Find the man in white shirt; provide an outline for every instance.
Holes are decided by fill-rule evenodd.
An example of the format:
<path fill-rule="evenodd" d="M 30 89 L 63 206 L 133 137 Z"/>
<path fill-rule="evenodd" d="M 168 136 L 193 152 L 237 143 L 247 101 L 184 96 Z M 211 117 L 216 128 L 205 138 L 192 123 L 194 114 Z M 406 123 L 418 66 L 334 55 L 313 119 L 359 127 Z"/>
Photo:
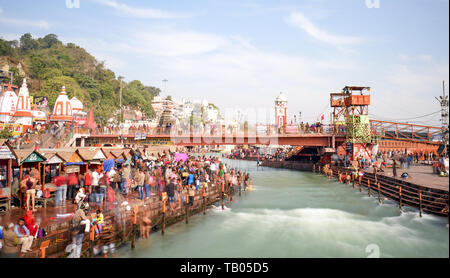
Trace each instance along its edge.
<path fill-rule="evenodd" d="M 101 203 L 101 199 L 104 197 L 106 197 L 106 192 L 101 192 L 101 188 L 99 186 L 99 179 L 103 177 L 103 173 L 101 174 L 100 174 L 96 171 L 92 171 L 91 174 L 91 180 L 92 188 L 92 192 L 95 192 L 94 195 L 95 200 L 97 203 Z"/>
<path fill-rule="evenodd" d="M 114 176 L 116 172 L 114 168 L 110 168 L 112 169 L 108 172 L 108 176 L 111 181 Z"/>

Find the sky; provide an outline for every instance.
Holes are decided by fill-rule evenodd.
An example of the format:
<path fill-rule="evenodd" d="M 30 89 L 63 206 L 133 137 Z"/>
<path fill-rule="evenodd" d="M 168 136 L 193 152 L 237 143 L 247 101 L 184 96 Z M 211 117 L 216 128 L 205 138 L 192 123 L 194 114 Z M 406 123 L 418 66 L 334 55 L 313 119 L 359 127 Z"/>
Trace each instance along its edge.
<path fill-rule="evenodd" d="M 273 110 L 275 98 L 282 92 L 287 96 L 289 117 L 302 111 L 302 120 L 313 122 L 324 113 L 326 120 L 330 116 L 329 93 L 338 92 L 346 85 L 361 85 L 371 87 L 371 104 L 369 110 L 371 118 L 440 126 L 440 106 L 434 96 L 442 95 L 443 81 L 448 95 L 449 69 L 449 0 L 281 0 L 275 1 L 239 0 L 173 0 L 169 1 L 105 0 L 14 0 L 0 0 L 0 37 L 8 40 L 17 39 L 26 32 L 38 38 L 54 32 L 64 43 L 74 42 L 84 48 L 118 75 L 124 76 L 127 81 L 140 80 L 146 85 L 164 88 L 162 80 L 167 79 L 167 87 L 163 95 L 194 100 L 206 99 L 224 110 L 229 108 Z"/>

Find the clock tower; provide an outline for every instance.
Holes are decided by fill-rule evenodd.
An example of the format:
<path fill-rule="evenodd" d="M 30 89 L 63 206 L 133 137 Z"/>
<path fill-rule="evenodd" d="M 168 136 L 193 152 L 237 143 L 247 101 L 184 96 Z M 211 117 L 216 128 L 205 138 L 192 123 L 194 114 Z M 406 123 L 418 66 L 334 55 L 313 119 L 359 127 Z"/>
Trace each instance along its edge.
<path fill-rule="evenodd" d="M 285 95 L 281 92 L 279 96 L 276 98 L 275 103 L 275 125 L 279 128 L 283 127 L 286 125 L 287 121 L 287 99 Z"/>

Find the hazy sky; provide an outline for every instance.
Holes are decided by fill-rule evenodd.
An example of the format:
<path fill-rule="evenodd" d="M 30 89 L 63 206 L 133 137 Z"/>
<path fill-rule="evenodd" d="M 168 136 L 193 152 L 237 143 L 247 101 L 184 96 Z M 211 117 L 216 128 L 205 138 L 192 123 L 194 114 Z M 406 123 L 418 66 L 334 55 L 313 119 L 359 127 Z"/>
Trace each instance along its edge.
<path fill-rule="evenodd" d="M 329 115 L 329 92 L 339 91 L 346 85 L 363 85 L 372 87 L 372 103 L 370 110 L 371 118 L 407 121 L 412 118 L 438 111 L 440 107 L 434 97 L 442 94 L 442 80 L 448 84 L 449 68 L 449 0 L 378 0 L 350 0 L 261 1 L 229 0 L 130 1 L 122 0 L 80 0 L 80 7 L 68 8 L 65 0 L 30 1 L 22 0 L 0 0 L 0 36 L 6 39 L 17 39 L 27 31 L 37 38 L 53 32 L 64 42 L 74 42 L 87 50 L 119 75 L 125 76 L 128 81 L 138 79 L 147 85 L 162 87 L 162 79 L 168 79 L 167 92 L 174 97 L 196 99 L 206 98 L 221 108 L 236 107 L 272 108 L 275 97 L 282 91 L 288 98 L 289 115 L 302 111 L 305 120 L 312 121 L 323 113 Z M 414 119 L 420 123 L 439 125 L 439 113 L 424 118 Z M 375 7 L 369 8 L 366 2 L 373 2 Z"/>

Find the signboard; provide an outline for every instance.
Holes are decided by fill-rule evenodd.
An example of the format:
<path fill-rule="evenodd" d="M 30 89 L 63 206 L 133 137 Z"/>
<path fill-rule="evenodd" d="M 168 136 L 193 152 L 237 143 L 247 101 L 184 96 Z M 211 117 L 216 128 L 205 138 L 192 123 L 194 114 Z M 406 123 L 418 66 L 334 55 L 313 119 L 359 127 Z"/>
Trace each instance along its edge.
<path fill-rule="evenodd" d="M 145 140 L 146 138 L 146 133 L 136 133 L 135 136 L 135 138 L 133 139 L 138 140 Z"/>
<path fill-rule="evenodd" d="M 46 160 L 46 159 L 41 156 L 35 152 L 34 151 L 22 162 L 25 163 L 42 162 Z"/>
<path fill-rule="evenodd" d="M 173 145 L 173 143 L 170 138 L 148 138 L 139 143 L 144 145 L 161 146 L 168 146 Z"/>
<path fill-rule="evenodd" d="M 20 136 L 23 132 L 23 126 L 20 124 L 8 124 L 0 123 L 0 131 L 6 128 L 10 130 L 11 131 L 13 136 Z"/>
<path fill-rule="evenodd" d="M 32 105 L 33 104 L 36 104 L 38 108 L 39 107 L 47 107 L 48 105 L 48 98 L 44 96 L 30 96 Z"/>
<path fill-rule="evenodd" d="M 2 146 L 0 146 L 0 160 L 5 159 L 13 159 L 15 158 L 13 154 L 8 147 L 9 146 L 4 145 Z"/>
<path fill-rule="evenodd" d="M 99 138 L 86 138 L 85 140 L 85 144 L 88 145 L 96 145 L 100 144 Z"/>
<path fill-rule="evenodd" d="M 66 171 L 66 173 L 76 173 L 80 172 L 80 166 L 78 165 L 69 165 L 71 166 L 67 166 Z"/>

